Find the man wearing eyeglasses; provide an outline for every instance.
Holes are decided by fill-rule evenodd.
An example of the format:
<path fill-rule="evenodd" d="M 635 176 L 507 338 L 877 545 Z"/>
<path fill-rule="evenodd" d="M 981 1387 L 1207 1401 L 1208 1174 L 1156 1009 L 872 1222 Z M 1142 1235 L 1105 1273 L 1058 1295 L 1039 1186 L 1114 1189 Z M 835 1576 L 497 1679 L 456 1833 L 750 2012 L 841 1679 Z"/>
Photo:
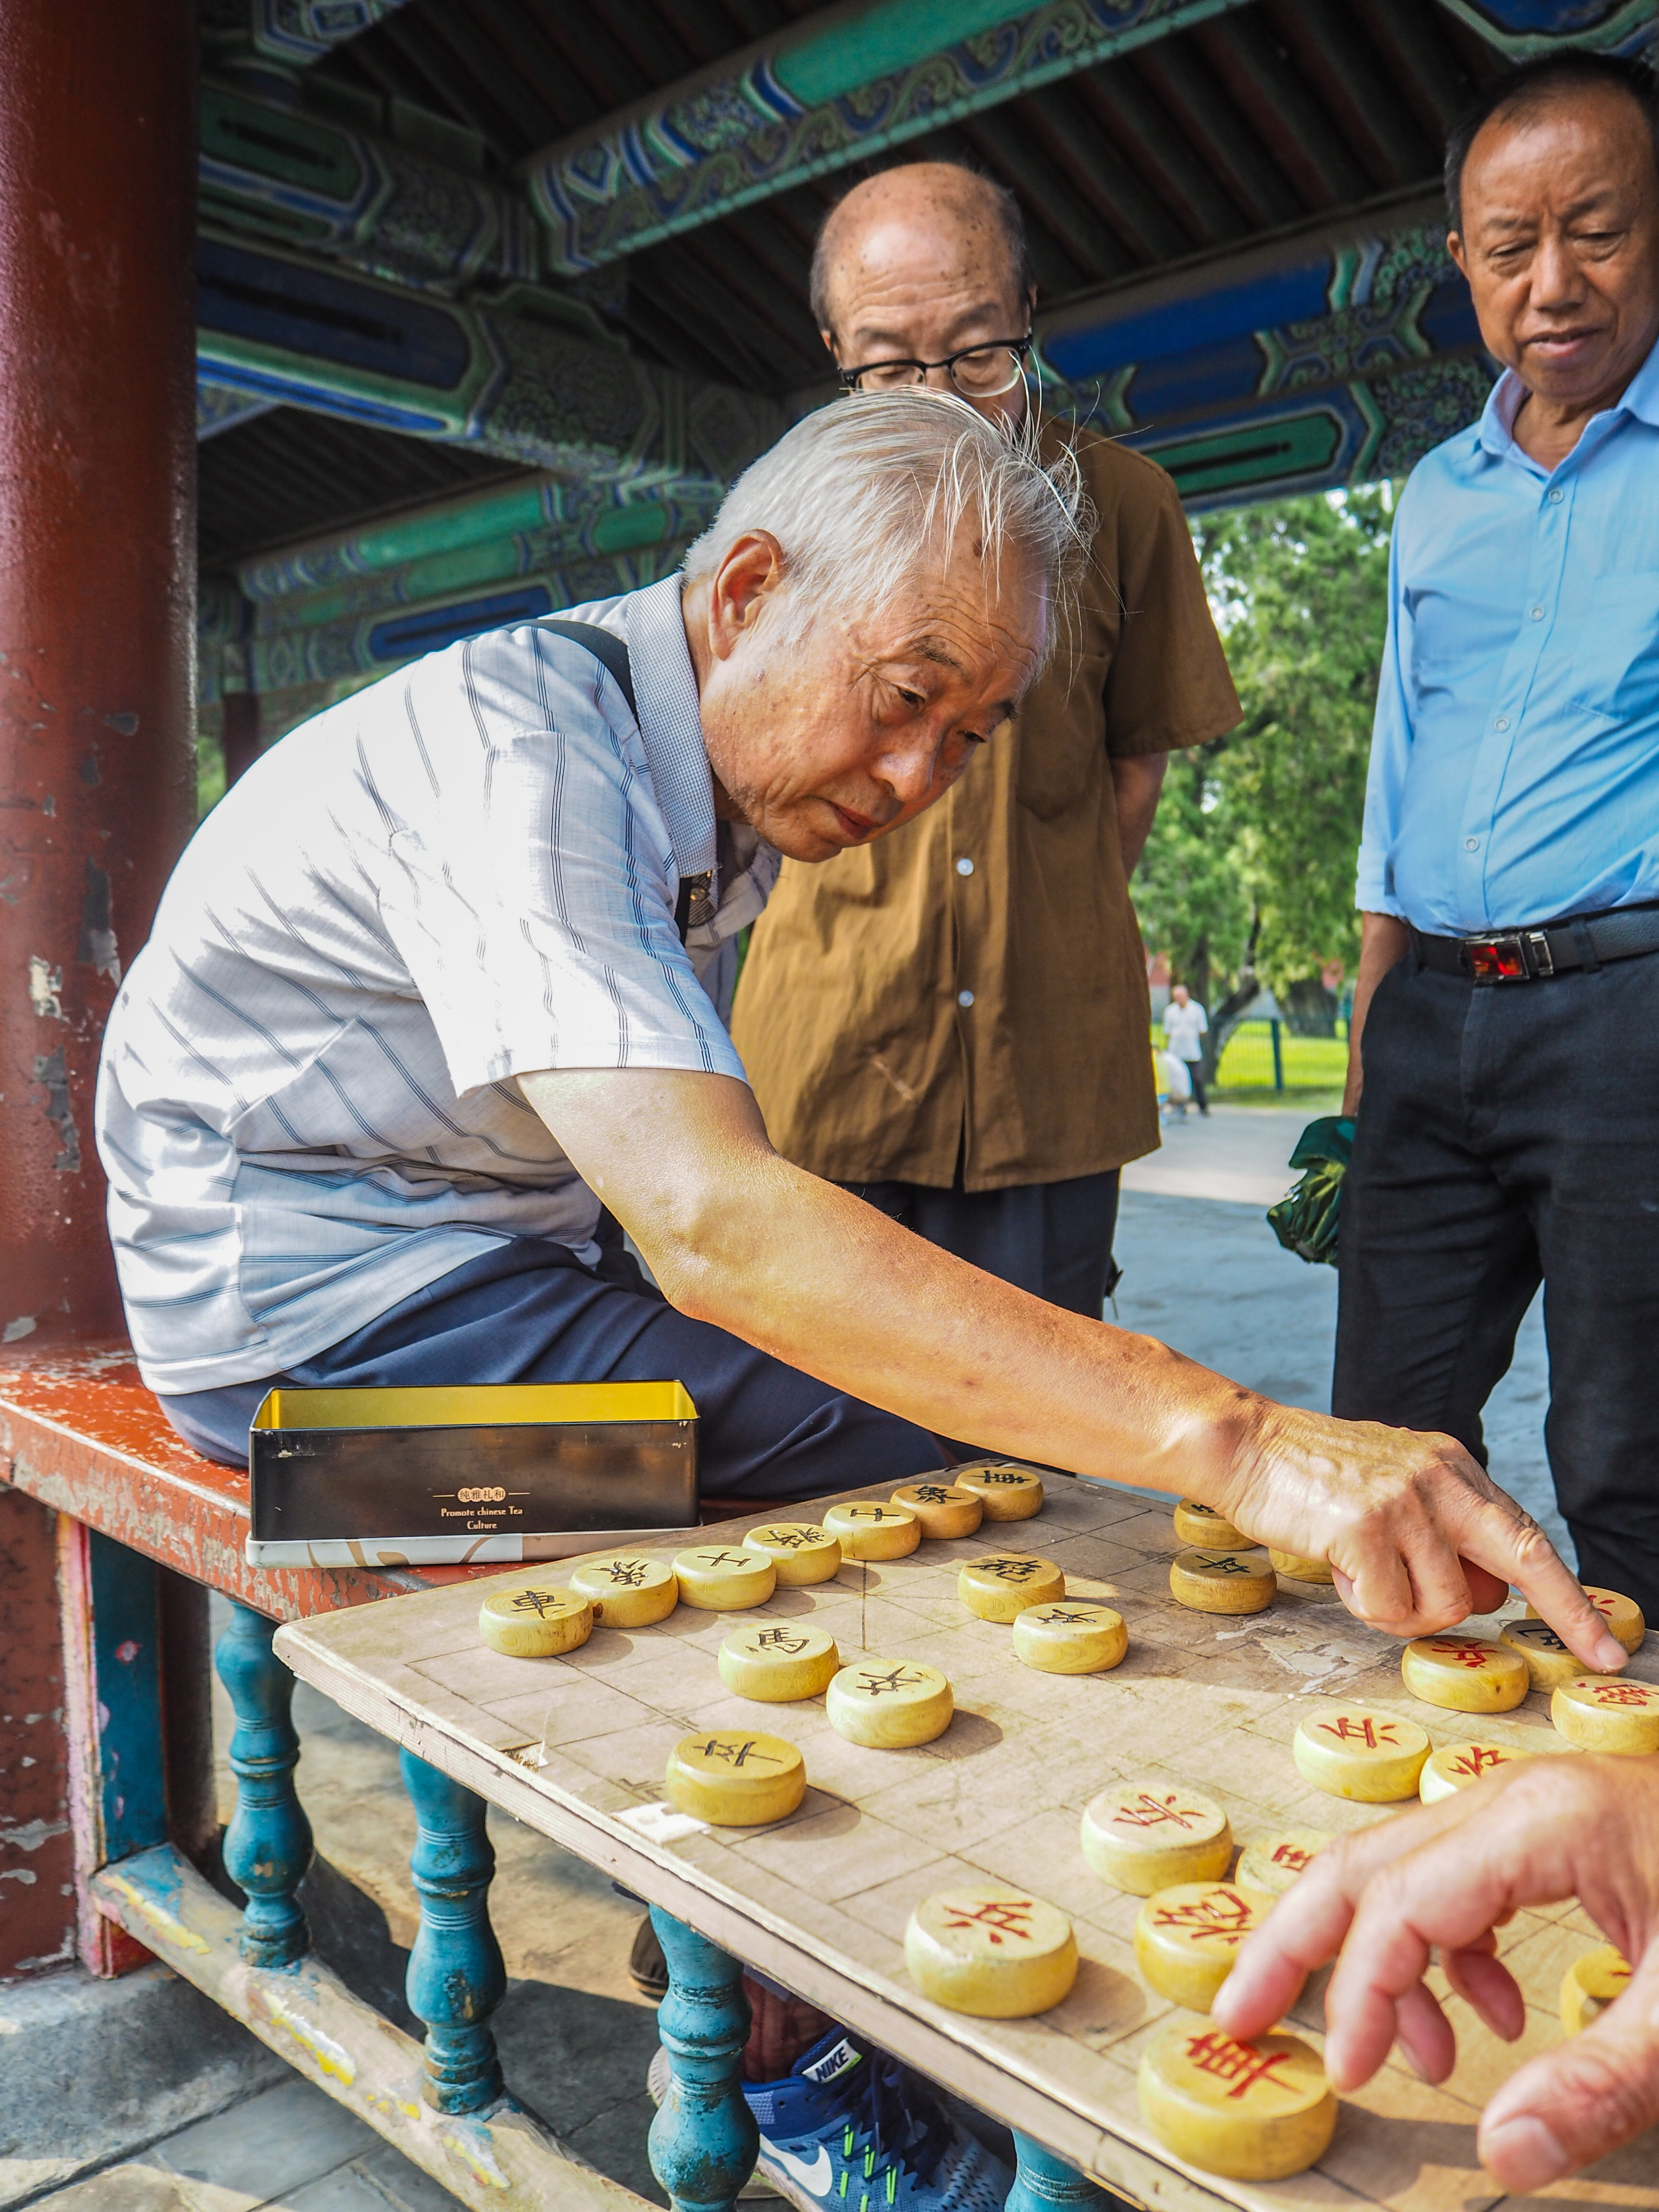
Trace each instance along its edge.
<path fill-rule="evenodd" d="M 1133 451 L 1085 430 L 1075 441 L 1098 522 L 1076 629 L 1019 710 L 944 802 L 902 833 L 811 870 L 788 862 L 751 945 L 732 1029 L 775 1145 L 787 1158 L 854 1190 L 937 1245 L 1060 1306 L 1098 1318 L 1110 1285 L 1120 1166 L 1158 1145 L 1145 962 L 1127 884 L 1152 826 L 1168 754 L 1225 732 L 1240 717 L 1178 498 L 1169 476 Z M 913 163 L 868 178 L 843 198 L 825 224 L 812 264 L 812 305 L 845 388 L 863 391 L 924 383 L 1019 426 L 1034 402 L 1027 370 L 1036 289 L 1017 201 L 991 181 L 952 164 Z M 1045 448 L 1063 434 L 1044 421 Z"/>

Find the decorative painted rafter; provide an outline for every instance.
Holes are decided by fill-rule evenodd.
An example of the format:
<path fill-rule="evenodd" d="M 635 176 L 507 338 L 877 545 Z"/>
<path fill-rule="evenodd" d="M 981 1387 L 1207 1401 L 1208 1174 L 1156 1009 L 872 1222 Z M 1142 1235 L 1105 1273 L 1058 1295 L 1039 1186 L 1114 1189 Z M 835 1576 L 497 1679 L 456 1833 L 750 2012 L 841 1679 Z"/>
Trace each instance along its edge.
<path fill-rule="evenodd" d="M 565 476 L 600 483 L 723 485 L 784 428 L 782 410 L 760 396 L 647 366 L 499 301 L 488 307 L 453 303 L 240 241 L 204 236 L 198 257 L 198 372 L 204 381 L 222 388 L 488 451 Z"/>
<path fill-rule="evenodd" d="M 636 589 L 675 571 L 696 530 L 615 552 L 582 551 L 572 538 L 562 561 L 537 560 L 552 546 L 485 548 L 491 559 L 453 562 L 451 582 L 441 589 L 435 571 L 425 580 L 427 595 L 403 598 L 399 589 L 417 590 L 398 573 L 306 599 L 253 606 L 230 583 L 216 581 L 202 596 L 198 623 L 198 696 L 204 706 L 216 706 L 228 692 L 253 691 L 264 700 L 267 737 L 323 705 L 333 688 L 349 689 L 469 635 L 552 613 L 567 606 Z M 467 567 L 501 572 L 465 582 Z M 673 520 L 672 508 L 658 508 L 658 517 Z"/>
<path fill-rule="evenodd" d="M 1659 41 L 1659 16 L 1651 0 L 1440 0 L 1443 4 L 1512 60 L 1520 61 L 1571 45 L 1638 52 Z"/>
<path fill-rule="evenodd" d="M 407 149 L 238 87 L 210 82 L 202 89 L 200 189 L 204 217 L 211 224 L 336 259 L 394 283 L 456 295 L 483 281 L 531 281 L 537 276 L 539 230 L 524 198 Z M 606 333 L 596 315 L 580 303 L 549 293 L 544 309 L 603 343 Z"/>
<path fill-rule="evenodd" d="M 549 230 L 548 263 L 561 274 L 579 274 L 822 174 L 1245 3 L 1245 0 L 1053 0 L 1017 9 L 1005 0 L 846 0 L 531 156 L 519 169 Z"/>
<path fill-rule="evenodd" d="M 1185 272 L 1109 292 L 1039 322 L 1038 366 L 1048 405 L 1120 436 L 1169 469 L 1192 510 L 1402 472 L 1478 412 L 1497 368 L 1484 351 L 1466 285 L 1446 254 L 1444 222 L 1434 200 L 1401 208 L 1389 224 L 1338 226 Z"/>
<path fill-rule="evenodd" d="M 240 592 L 253 604 L 255 634 L 319 624 L 361 614 L 373 613 L 587 560 L 609 558 L 697 536 L 713 518 L 721 494 L 711 484 L 680 484 L 671 494 L 542 477 L 474 493 L 361 528 L 246 560 L 235 570 Z"/>
<path fill-rule="evenodd" d="M 203 33 L 209 47 L 232 52 L 250 53 L 293 70 L 307 68 L 401 8 L 406 0 L 210 0 L 202 12 Z"/>

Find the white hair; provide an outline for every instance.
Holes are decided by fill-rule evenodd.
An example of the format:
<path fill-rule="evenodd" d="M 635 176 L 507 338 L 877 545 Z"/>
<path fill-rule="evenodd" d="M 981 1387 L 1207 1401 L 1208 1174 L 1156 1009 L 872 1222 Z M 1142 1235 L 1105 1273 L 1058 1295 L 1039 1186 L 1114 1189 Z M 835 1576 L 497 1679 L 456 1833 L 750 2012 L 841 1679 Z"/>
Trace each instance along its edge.
<path fill-rule="evenodd" d="M 929 562 L 947 562 L 963 522 L 998 570 L 1006 550 L 1036 569 L 1049 605 L 1044 653 L 1069 613 L 1093 525 L 1071 448 L 1045 465 L 1033 430 L 988 418 L 956 396 L 910 387 L 895 392 L 854 394 L 805 416 L 738 477 L 710 526 L 688 550 L 684 573 L 690 582 L 712 576 L 732 545 L 749 532 L 769 531 L 784 549 L 787 635 L 801 635 L 823 612 L 866 613 L 887 605 Z"/>

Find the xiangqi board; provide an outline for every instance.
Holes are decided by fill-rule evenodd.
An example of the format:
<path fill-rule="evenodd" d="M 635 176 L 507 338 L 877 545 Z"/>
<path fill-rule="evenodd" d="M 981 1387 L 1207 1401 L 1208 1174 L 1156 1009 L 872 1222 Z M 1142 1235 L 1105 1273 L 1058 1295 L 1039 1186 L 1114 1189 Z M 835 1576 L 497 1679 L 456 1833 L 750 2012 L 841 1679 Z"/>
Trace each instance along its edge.
<path fill-rule="evenodd" d="M 617 1632 L 598 1624 L 581 1648 L 548 1661 L 511 1660 L 482 1648 L 475 1628 L 480 1593 L 442 1591 L 284 1628 L 279 1647 L 298 1672 L 490 1797 L 831 2013 L 1162 2212 L 1388 2205 L 1390 2212 L 1449 2212 L 1491 2197 L 1474 2149 L 1476 2113 L 1516 2056 L 1477 2025 L 1460 2021 L 1461 2062 L 1444 2088 L 1428 2088 L 1394 2064 L 1341 2106 L 1334 2135 L 1310 2174 L 1285 2184 L 1206 2175 L 1160 2138 L 1141 2112 L 1135 2081 L 1144 2051 L 1179 2014 L 1137 1971 L 1133 1934 L 1143 1899 L 1102 1880 L 1082 1849 L 1084 1807 L 1119 1784 L 1203 1795 L 1225 1812 L 1235 1844 L 1364 1826 L 1390 1809 L 1332 1796 L 1303 1780 L 1291 1753 L 1298 1723 L 1310 1713 L 1371 1712 L 1424 1730 L 1434 1747 L 1470 1741 L 1469 1718 L 1425 1706 L 1403 1689 L 1398 1644 L 1356 1623 L 1328 1587 L 1299 1585 L 1255 1616 L 1206 1616 L 1171 1602 L 1168 1571 L 1178 1546 L 1168 1503 L 1048 1474 L 1042 1513 L 887 1561 L 846 1563 L 823 1584 L 778 1588 L 763 1606 L 731 1613 L 680 1607 L 659 1626 Z M 967 1886 L 1013 1882 L 1070 1921 L 1081 1960 L 1070 1995 L 1030 2019 L 976 2020 L 920 1994 L 903 1964 L 906 1926 L 925 1899 Z M 911 1750 L 860 1746 L 836 1735 L 819 1698 L 768 1707 L 732 1695 L 720 1679 L 720 1644 L 744 1623 L 806 1623 L 833 1638 L 844 1666 L 872 1657 L 933 1667 L 951 1681 L 956 1710 L 940 1736 Z M 956 1588 L 962 1565 L 995 1552 L 1050 1561 L 1064 1574 L 1066 1601 L 1108 1606 L 1125 1620 L 1129 1648 L 1111 1671 L 1048 1674 L 1016 1658 L 1012 1626 L 969 1613 Z M 661 1826 L 665 1763 L 688 1734 L 777 1732 L 801 1751 L 807 1787 L 799 1810 L 781 1825 Z M 1562 1977 L 1608 1940 L 1576 1908 L 1521 1913 L 1499 1936 L 1528 2002 L 1528 2051 L 1559 2039 Z M 1575 2201 L 1617 2212 L 1659 2212 L 1659 2139 L 1607 2160 Z M 1572 1756 L 1550 1723 L 1548 1693 L 1532 1693 L 1519 1708 L 1480 1720 L 1481 1742 Z M 1285 2031 L 1321 2046 L 1323 2007 L 1317 1990 L 1294 2010 Z M 702 1534 L 726 1547 L 778 1516 L 775 1505 Z M 1468 1631 L 1492 1638 L 1523 1611 L 1518 1602 Z M 824 1500 L 791 1505 L 792 1518 L 821 1526 Z M 1631 1675 L 1659 1682 L 1654 1656 L 1644 1650 Z M 856 1495 L 890 1501 L 890 1480 Z"/>

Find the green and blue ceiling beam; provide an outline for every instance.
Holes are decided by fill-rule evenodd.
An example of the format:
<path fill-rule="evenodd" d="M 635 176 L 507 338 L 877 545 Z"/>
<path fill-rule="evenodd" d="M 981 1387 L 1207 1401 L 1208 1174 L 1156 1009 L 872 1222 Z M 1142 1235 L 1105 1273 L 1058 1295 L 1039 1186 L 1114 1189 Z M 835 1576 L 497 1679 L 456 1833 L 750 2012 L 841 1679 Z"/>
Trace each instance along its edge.
<path fill-rule="evenodd" d="M 1429 200 L 1400 204 L 1386 220 L 1336 224 L 1080 303 L 1042 322 L 1038 365 L 1048 404 L 1146 451 L 1172 472 L 1191 510 L 1401 472 L 1477 411 L 1492 376 L 1462 281 L 1447 258 L 1437 205 Z M 204 697 L 229 688 L 289 694 L 312 708 L 319 684 L 359 682 L 465 634 L 646 582 L 669 572 L 714 513 L 719 489 L 712 481 L 580 483 L 550 476 L 453 498 L 428 509 L 242 562 L 229 600 L 212 603 L 204 640 Z"/>
<path fill-rule="evenodd" d="M 1435 197 L 1401 203 L 1385 216 L 1339 222 L 1107 294 L 1040 319 L 1038 366 L 1048 406 L 1133 444 L 1170 471 L 1190 511 L 1398 474 L 1478 412 L 1496 369 L 1482 347 L 1467 287 L 1446 253 L 1443 217 Z"/>
<path fill-rule="evenodd" d="M 1059 0 L 1016 11 L 1003 0 L 852 0 L 806 18 L 528 158 L 518 172 L 549 231 L 548 266 L 568 276 L 586 271 L 776 193 L 1242 8 L 1246 0 Z M 1515 59 L 1568 41 L 1612 46 L 1644 45 L 1655 33 L 1650 0 L 1443 0 L 1455 13 Z M 1340 199 L 1358 176 L 1347 151 L 1320 114 L 1284 115 L 1282 86 L 1272 103 L 1324 188 Z M 1261 74 L 1261 25 L 1243 16 L 1226 34 L 1246 85 Z"/>
<path fill-rule="evenodd" d="M 817 14 L 530 160 L 522 173 L 545 230 L 515 191 L 239 83 L 210 84 L 204 93 L 202 176 L 206 296 L 202 426 L 206 435 L 278 398 L 502 452 L 532 465 L 605 471 L 606 441 L 544 437 L 545 426 L 488 400 L 502 353 L 538 356 L 568 337 L 599 350 L 614 341 L 591 306 L 538 278 L 592 267 L 722 217 L 908 136 L 963 120 L 1008 149 L 991 108 L 1020 97 L 1042 106 L 1042 88 L 1139 46 L 1261 228 L 1295 221 L 1299 207 L 1261 147 L 1170 33 L 1208 22 L 1235 60 L 1240 88 L 1328 198 L 1364 197 L 1351 157 L 1322 117 L 1286 112 L 1254 20 L 1233 0 L 1059 0 L 1014 13 L 1005 0 L 851 0 Z M 393 392 L 348 358 L 349 283 L 329 302 L 327 270 L 311 270 L 312 321 L 335 312 L 334 337 L 248 355 L 223 312 L 228 264 L 264 246 L 287 258 L 276 291 L 306 291 L 306 265 L 331 262 L 399 291 L 452 304 L 476 368 L 436 409 L 422 371 L 400 378 L 379 351 Z M 1504 51 L 1522 54 L 1566 41 L 1627 46 L 1653 35 L 1652 0 L 1443 0 Z M 255 43 L 350 35 L 386 11 L 386 0 L 224 0 L 229 16 L 256 24 Z M 1142 257 L 1178 248 L 1156 198 L 1120 161 L 1112 195 L 1118 228 Z M 1311 10 L 1306 22 L 1337 76 L 1353 70 L 1340 30 Z M 1127 276 L 1133 258 L 1079 200 L 1103 264 Z M 1205 192 L 1174 143 L 1148 149 L 1179 191 Z M 1410 118 L 1382 112 L 1376 127 L 1406 147 Z M 421 318 L 419 296 L 405 317 L 377 310 L 355 319 L 390 327 Z M 1060 159 L 1074 166 L 1086 153 L 1060 134 Z M 569 355 L 556 381 L 582 380 Z"/>
<path fill-rule="evenodd" d="M 401 8 L 406 0 L 210 0 L 202 10 L 203 42 L 210 57 L 222 64 L 271 65 L 285 75 L 303 70 Z"/>
<path fill-rule="evenodd" d="M 441 439 L 593 483 L 721 484 L 780 434 L 784 418 L 778 404 L 759 395 L 650 366 L 544 319 L 538 296 L 519 303 L 510 292 L 488 304 L 446 301 L 265 246 L 210 235 L 202 238 L 198 263 L 198 374 L 203 384 L 256 400 L 288 402 L 411 434 Z"/>
<path fill-rule="evenodd" d="M 204 202 L 217 228 L 204 240 L 201 348 L 204 432 L 280 400 L 486 450 L 553 472 L 532 483 L 474 495 L 380 527 L 245 564 L 239 586 L 204 604 L 204 696 L 247 687 L 315 704 L 321 688 L 363 681 L 459 635 L 647 581 L 672 569 L 738 466 L 781 428 L 783 411 L 751 394 L 647 368 L 621 351 L 588 307 L 532 281 L 576 234 L 568 225 L 536 247 L 512 193 L 357 132 L 228 86 L 211 91 L 204 118 Z M 1176 275 L 1127 278 L 1039 321 L 1039 368 L 1049 403 L 1120 435 L 1170 467 L 1193 509 L 1399 472 L 1477 410 L 1492 374 L 1431 201 L 1251 246 L 1241 239 Z M 1134 44 L 1230 11 L 1225 0 L 1076 0 L 1009 17 L 1004 0 L 907 0 L 811 16 L 767 47 L 781 84 L 795 54 L 793 100 L 815 88 L 839 119 L 812 156 L 821 170 L 872 151 L 870 118 L 890 136 L 969 118 Z M 636 111 L 554 154 L 587 164 L 581 265 L 639 246 L 641 201 L 663 180 L 628 179 L 620 149 L 675 143 L 683 157 L 660 238 L 708 222 L 799 181 L 800 132 L 737 95 L 764 58 L 753 54 L 656 97 L 657 124 Z M 1516 57 L 1565 40 L 1630 49 L 1653 35 L 1652 0 L 1444 0 Z M 1195 120 L 1263 226 L 1285 222 L 1285 188 L 1232 114 Z M 1341 143 L 1302 134 L 1322 190 L 1351 190 Z M 1203 90 L 1178 44 L 1149 55 L 1179 105 Z M 1121 216 L 1142 245 L 1165 251 L 1151 195 L 1127 197 Z M 1179 191 L 1206 189 L 1173 140 L 1147 150 Z M 1243 17 L 1216 27 L 1250 77 L 1252 25 Z M 769 131 L 771 168 L 759 178 L 744 131 Z M 1325 27 L 1322 50 L 1340 78 L 1346 61 L 1339 27 Z M 1413 127 L 1403 111 L 1376 115 L 1376 130 L 1400 137 Z"/>

